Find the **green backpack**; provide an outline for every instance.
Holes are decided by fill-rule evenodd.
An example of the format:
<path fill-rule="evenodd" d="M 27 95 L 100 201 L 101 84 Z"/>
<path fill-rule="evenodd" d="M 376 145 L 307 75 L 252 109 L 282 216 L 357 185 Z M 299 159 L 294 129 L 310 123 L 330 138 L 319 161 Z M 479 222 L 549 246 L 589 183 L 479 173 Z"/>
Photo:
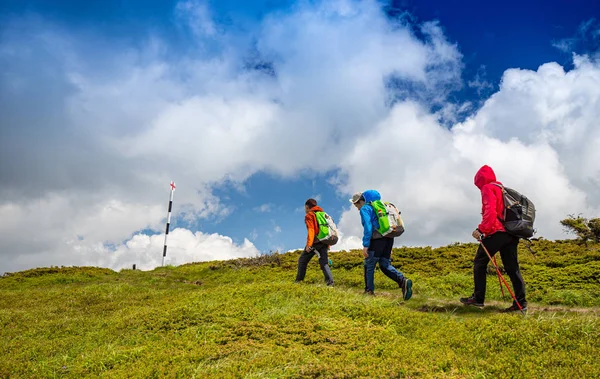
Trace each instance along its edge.
<path fill-rule="evenodd" d="M 326 213 L 321 211 L 316 211 L 318 212 L 314 212 L 318 224 L 319 232 L 316 237 L 316 240 L 327 245 L 335 245 L 338 241 L 338 231 L 336 226 L 332 218 Z"/>
<path fill-rule="evenodd" d="M 379 224 L 379 228 L 374 233 L 373 238 L 380 238 L 384 237 L 393 238 L 400 236 L 404 231 L 404 224 L 399 211 L 396 206 L 388 202 L 382 202 L 381 200 L 377 200 L 369 203 L 373 208 L 377 216 Z"/>

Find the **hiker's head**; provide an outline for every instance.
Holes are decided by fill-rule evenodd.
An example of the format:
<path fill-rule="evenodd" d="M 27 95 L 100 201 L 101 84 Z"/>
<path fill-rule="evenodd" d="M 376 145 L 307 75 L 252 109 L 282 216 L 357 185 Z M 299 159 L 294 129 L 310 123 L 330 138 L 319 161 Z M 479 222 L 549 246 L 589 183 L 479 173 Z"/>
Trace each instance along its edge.
<path fill-rule="evenodd" d="M 352 199 L 350 199 L 350 202 L 353 203 L 356 208 L 360 210 L 365 203 L 365 199 L 362 193 L 363 192 L 358 192 L 353 195 Z"/>
<path fill-rule="evenodd" d="M 490 183 L 496 181 L 496 176 L 492 168 L 486 165 L 483 165 L 477 172 L 474 178 L 474 184 L 480 189 L 485 185 Z"/>
<path fill-rule="evenodd" d="M 309 198 L 305 203 L 305 212 L 308 213 L 313 207 L 317 206 L 317 202 L 315 199 Z"/>

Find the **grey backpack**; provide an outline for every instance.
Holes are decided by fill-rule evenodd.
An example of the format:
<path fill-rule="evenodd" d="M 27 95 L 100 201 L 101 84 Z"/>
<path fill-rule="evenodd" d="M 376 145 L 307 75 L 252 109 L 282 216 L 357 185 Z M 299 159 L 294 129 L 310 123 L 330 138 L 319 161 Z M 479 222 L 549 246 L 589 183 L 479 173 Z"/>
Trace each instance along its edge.
<path fill-rule="evenodd" d="M 532 201 L 517 191 L 513 189 L 505 187 L 497 183 L 492 183 L 502 189 L 504 206 L 504 210 L 503 219 L 500 219 L 507 232 L 519 238 L 528 239 L 532 237 L 535 233 L 534 225 L 535 217 L 535 207 Z"/>

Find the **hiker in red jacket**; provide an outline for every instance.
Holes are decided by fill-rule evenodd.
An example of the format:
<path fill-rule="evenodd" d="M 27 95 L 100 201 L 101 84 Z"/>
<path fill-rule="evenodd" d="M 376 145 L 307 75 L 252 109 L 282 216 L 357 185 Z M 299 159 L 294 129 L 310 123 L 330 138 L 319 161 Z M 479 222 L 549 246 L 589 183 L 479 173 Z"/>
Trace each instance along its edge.
<path fill-rule="evenodd" d="M 307 229 L 307 240 L 304 250 L 299 258 L 298 263 L 297 276 L 295 281 L 298 283 L 304 280 L 308 264 L 312 257 L 318 253 L 319 257 L 319 264 L 324 275 L 325 282 L 329 286 L 333 286 L 334 282 L 328 262 L 328 254 L 329 246 L 316 240 L 316 237 L 319 233 L 319 226 L 314 212 L 323 212 L 323 209 L 317 205 L 317 201 L 314 199 L 308 199 L 305 204 L 305 222 Z"/>
<path fill-rule="evenodd" d="M 496 178 L 495 174 L 491 167 L 484 165 L 477 172 L 474 179 L 474 184 L 480 189 L 482 198 L 482 221 L 472 234 L 474 238 L 481 241 L 488 250 L 492 257 L 499 251 L 506 272 L 511 280 L 516 298 L 524 310 L 528 309 L 525 294 L 525 284 L 520 271 L 517 253 L 519 238 L 507 233 L 501 221 L 504 213 L 504 204 L 502 190 L 497 184 L 502 185 Z M 459 299 L 464 304 L 483 307 L 486 293 L 486 278 L 487 266 L 490 260 L 483 248 L 479 245 L 474 261 L 474 292 L 472 296 Z M 519 311 L 518 305 L 513 301 L 513 305 L 505 310 L 506 312 Z"/>

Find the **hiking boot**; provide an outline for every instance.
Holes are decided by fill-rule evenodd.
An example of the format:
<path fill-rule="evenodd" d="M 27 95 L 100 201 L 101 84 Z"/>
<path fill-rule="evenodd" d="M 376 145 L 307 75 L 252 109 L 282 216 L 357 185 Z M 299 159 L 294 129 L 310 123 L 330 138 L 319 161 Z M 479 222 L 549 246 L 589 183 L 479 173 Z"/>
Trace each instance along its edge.
<path fill-rule="evenodd" d="M 363 293 L 363 295 L 369 295 L 374 296 L 374 292 L 370 290 L 365 290 Z"/>
<path fill-rule="evenodd" d="M 410 299 L 412 296 L 412 280 L 404 278 L 399 284 L 400 287 L 402 291 L 403 297 L 405 301 Z"/>
<path fill-rule="evenodd" d="M 521 311 L 518 306 L 517 304 L 512 304 L 511 306 L 501 311 L 503 313 L 508 313 Z M 527 311 L 527 304 L 523 305 L 522 306 L 522 311 L 525 312 Z"/>
<path fill-rule="evenodd" d="M 460 302 L 464 304 L 465 305 L 470 305 L 478 307 L 482 307 L 484 306 L 483 302 L 480 302 L 476 300 L 474 296 L 471 296 L 467 298 L 460 298 Z"/>

